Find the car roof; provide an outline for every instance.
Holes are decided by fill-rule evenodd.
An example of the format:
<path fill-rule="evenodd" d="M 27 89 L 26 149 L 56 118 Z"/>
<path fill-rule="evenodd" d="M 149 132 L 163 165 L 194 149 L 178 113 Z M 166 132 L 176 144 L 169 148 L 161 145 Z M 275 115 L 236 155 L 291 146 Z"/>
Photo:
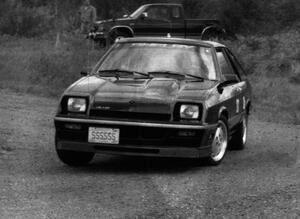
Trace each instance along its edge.
<path fill-rule="evenodd" d="M 145 4 L 144 6 L 154 6 L 152 5 L 157 6 L 161 6 L 159 5 L 168 6 L 182 6 L 182 4 L 170 3 L 153 3 L 149 4 Z"/>
<path fill-rule="evenodd" d="M 178 44 L 195 45 L 199 46 L 214 47 L 226 47 L 226 46 L 220 43 L 211 41 L 205 41 L 193 39 L 180 38 L 164 37 L 134 37 L 132 38 L 123 38 L 117 41 L 117 43 L 168 43 L 173 44 L 171 43 Z"/>

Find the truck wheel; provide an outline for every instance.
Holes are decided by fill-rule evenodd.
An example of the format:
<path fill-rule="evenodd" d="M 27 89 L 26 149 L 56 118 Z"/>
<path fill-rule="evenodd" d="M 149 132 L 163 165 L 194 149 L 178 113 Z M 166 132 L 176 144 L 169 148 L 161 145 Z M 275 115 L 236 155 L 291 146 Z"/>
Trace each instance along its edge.
<path fill-rule="evenodd" d="M 233 134 L 231 139 L 230 142 L 230 149 L 237 150 L 243 150 L 245 147 L 247 140 L 248 121 L 248 116 L 246 115 L 244 115 L 242 121 L 238 124 L 237 131 Z"/>
<path fill-rule="evenodd" d="M 111 45 L 115 43 L 116 41 L 117 40 L 121 38 L 124 38 L 131 37 L 130 35 L 124 32 L 113 31 L 110 35 L 109 41 Z"/>
<path fill-rule="evenodd" d="M 224 157 L 226 153 L 228 144 L 228 128 L 227 121 L 226 117 L 222 116 L 221 117 L 218 122 L 218 126 L 213 139 L 212 148 L 210 156 L 206 158 L 206 161 L 211 165 L 216 165 L 220 164 Z"/>
<path fill-rule="evenodd" d="M 208 30 L 202 34 L 204 35 L 201 36 L 201 40 L 214 41 L 220 41 L 218 40 L 223 39 L 223 35 L 225 34 L 221 31 L 214 29 L 210 29 L 212 30 Z"/>
<path fill-rule="evenodd" d="M 86 152 L 79 152 L 63 150 L 59 150 L 57 149 L 56 151 L 59 158 L 62 162 L 70 166 L 80 166 L 88 164 L 93 158 L 94 157 L 94 153 Z"/>

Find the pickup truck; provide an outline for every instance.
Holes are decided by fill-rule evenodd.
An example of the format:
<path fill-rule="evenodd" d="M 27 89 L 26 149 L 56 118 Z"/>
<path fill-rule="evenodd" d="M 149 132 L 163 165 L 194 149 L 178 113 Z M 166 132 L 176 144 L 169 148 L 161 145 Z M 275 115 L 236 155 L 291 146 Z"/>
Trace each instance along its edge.
<path fill-rule="evenodd" d="M 220 38 L 226 35 L 225 29 L 221 27 L 220 23 L 216 20 L 192 19 L 187 19 L 185 15 L 183 6 L 180 4 L 158 3 L 154 4 L 147 4 L 143 5 L 130 15 L 124 15 L 123 18 L 97 21 L 95 24 L 95 28 L 90 32 L 88 37 L 97 41 L 102 45 L 106 45 L 113 44 L 116 39 L 139 36 L 155 36 L 159 37 L 164 36 L 184 38 L 193 38 L 205 40 L 208 40 L 212 38 Z"/>

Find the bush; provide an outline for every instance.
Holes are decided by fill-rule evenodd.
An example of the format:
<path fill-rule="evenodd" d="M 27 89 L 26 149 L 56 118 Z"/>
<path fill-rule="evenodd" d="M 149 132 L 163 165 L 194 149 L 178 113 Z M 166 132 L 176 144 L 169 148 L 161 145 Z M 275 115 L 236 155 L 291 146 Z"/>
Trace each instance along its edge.
<path fill-rule="evenodd" d="M 0 33 L 4 34 L 25 36 L 27 37 L 31 37 L 44 34 L 54 27 L 54 21 L 55 21 L 53 13 L 51 12 L 51 8 L 47 7 L 48 6 L 32 7 L 33 8 L 26 7 L 19 3 L 14 6 L 16 7 L 9 6 L 9 3 L 4 4 L 2 10 L 6 12 L 1 16 L 0 27 Z"/>
<path fill-rule="evenodd" d="M 46 95 L 58 95 L 68 86 L 80 77 L 80 71 L 95 64 L 99 60 L 102 55 L 103 51 L 93 50 L 88 50 L 86 40 L 69 36 L 62 37 L 60 48 L 54 48 L 54 40 L 51 41 L 43 39 L 30 39 L 5 36 L 7 37 L 0 37 L 0 87 L 17 89 L 23 92 L 39 90 L 38 93 Z"/>
<path fill-rule="evenodd" d="M 289 30 L 291 31 L 278 33 L 271 36 L 259 36 L 255 35 L 246 37 L 239 36 L 239 39 L 235 42 L 222 42 L 226 45 L 234 52 L 242 63 L 250 81 L 253 87 L 254 103 L 254 107 L 256 118 L 270 121 L 285 122 L 300 124 L 300 112 L 297 108 L 300 104 L 299 90 L 300 86 L 300 32 L 295 30 Z"/>
<path fill-rule="evenodd" d="M 295 21 L 300 21 L 300 15 L 299 10 L 300 12 L 300 7 L 299 0 L 291 0 L 283 2 L 281 5 L 280 4 L 277 8 L 276 12 L 276 16 L 275 16 L 277 20 L 281 21 L 281 27 L 288 26 L 292 25 Z"/>

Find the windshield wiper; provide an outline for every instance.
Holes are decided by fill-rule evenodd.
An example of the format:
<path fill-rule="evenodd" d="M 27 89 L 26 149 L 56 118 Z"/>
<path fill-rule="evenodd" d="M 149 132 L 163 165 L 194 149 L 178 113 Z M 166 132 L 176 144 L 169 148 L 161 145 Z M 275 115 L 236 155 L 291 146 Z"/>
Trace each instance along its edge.
<path fill-rule="evenodd" d="M 151 71 L 153 72 L 148 72 L 149 75 L 165 75 L 179 77 L 184 78 L 185 76 L 186 75 L 177 72 L 167 71 Z"/>
<path fill-rule="evenodd" d="M 203 81 L 207 79 L 203 77 L 190 74 L 185 74 L 186 76 L 197 79 Z"/>
<path fill-rule="evenodd" d="M 149 75 L 158 74 L 158 75 L 162 74 L 174 76 L 179 76 L 184 78 L 189 77 L 194 78 L 198 80 L 203 81 L 207 79 L 203 77 L 190 74 L 184 74 L 176 72 L 168 71 L 154 71 L 152 72 L 148 72 Z"/>
<path fill-rule="evenodd" d="M 146 73 L 135 71 L 126 70 L 120 69 L 109 69 L 105 70 L 100 70 L 99 69 L 98 74 L 107 73 L 114 73 L 114 75 L 105 75 L 103 76 L 111 77 L 111 76 L 119 78 L 121 76 L 120 73 L 124 73 L 128 75 L 138 74 L 144 76 L 148 77 L 150 76 Z"/>

